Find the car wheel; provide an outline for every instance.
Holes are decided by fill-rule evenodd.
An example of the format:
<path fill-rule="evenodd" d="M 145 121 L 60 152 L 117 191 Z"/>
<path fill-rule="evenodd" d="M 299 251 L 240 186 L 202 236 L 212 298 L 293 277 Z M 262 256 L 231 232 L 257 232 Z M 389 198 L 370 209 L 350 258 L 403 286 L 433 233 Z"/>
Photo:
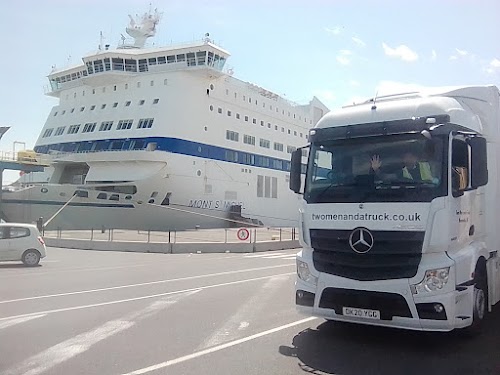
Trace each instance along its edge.
<path fill-rule="evenodd" d="M 25 252 L 22 257 L 22 262 L 27 266 L 28 266 L 32 267 L 38 265 L 40 261 L 40 253 L 36 250 L 31 249 L 26 251 Z"/>

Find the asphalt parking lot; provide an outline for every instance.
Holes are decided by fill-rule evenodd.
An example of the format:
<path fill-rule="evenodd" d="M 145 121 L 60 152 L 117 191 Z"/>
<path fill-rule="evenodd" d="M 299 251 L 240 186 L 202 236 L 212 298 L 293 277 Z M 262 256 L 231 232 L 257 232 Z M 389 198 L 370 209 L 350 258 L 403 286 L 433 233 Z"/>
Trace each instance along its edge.
<path fill-rule="evenodd" d="M 442 334 L 413 332 L 331 323 L 297 314 L 294 307 L 295 250 L 248 254 L 154 254 L 87 251 L 49 248 L 48 255 L 40 267 L 27 268 L 15 263 L 0 263 L 0 375 L 31 374 L 246 374 L 324 374 L 347 375 L 372 374 L 500 374 L 500 308 L 489 317 L 490 327 L 482 336 L 470 338 L 458 333 Z"/>

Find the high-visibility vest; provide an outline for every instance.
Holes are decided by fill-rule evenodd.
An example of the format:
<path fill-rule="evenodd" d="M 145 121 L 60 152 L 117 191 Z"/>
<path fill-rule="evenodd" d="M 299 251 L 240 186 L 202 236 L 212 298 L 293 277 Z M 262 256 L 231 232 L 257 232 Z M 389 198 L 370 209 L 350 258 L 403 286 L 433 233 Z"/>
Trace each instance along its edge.
<path fill-rule="evenodd" d="M 431 181 L 434 179 L 433 178 L 430 166 L 428 162 L 418 162 L 418 166 L 420 175 L 422 181 Z M 409 179 L 413 179 L 413 178 L 407 167 L 403 167 L 403 177 Z"/>

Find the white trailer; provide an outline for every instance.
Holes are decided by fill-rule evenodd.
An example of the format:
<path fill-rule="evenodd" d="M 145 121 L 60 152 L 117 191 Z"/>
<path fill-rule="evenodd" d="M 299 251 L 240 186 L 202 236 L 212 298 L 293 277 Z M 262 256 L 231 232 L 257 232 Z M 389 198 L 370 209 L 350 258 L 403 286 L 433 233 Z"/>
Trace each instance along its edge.
<path fill-rule="evenodd" d="M 310 132 L 309 157 L 300 148 L 292 156 L 290 188 L 300 195 L 300 238 L 302 249 L 297 256 L 296 305 L 300 312 L 332 320 L 417 330 L 444 331 L 467 327 L 474 331 L 484 325 L 486 316 L 500 300 L 500 94 L 496 86 L 470 86 L 451 88 L 437 88 L 373 99 L 363 104 L 346 107 L 326 114 Z M 307 164 L 305 179 L 303 175 L 306 158 Z"/>

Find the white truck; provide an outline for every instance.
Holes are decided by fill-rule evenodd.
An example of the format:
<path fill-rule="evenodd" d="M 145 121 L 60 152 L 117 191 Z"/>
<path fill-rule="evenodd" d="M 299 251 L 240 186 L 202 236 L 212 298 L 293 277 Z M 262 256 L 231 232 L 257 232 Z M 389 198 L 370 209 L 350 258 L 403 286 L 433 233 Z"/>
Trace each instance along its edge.
<path fill-rule="evenodd" d="M 300 195 L 300 238 L 302 249 L 297 255 L 296 303 L 299 312 L 332 320 L 417 330 L 448 331 L 463 327 L 476 332 L 486 324 L 485 318 L 500 298 L 500 93 L 496 86 L 470 86 L 464 87 L 427 89 L 422 91 L 376 98 L 362 104 L 346 107 L 325 115 L 310 132 L 308 158 L 301 148 L 292 154 L 290 188 Z"/>

